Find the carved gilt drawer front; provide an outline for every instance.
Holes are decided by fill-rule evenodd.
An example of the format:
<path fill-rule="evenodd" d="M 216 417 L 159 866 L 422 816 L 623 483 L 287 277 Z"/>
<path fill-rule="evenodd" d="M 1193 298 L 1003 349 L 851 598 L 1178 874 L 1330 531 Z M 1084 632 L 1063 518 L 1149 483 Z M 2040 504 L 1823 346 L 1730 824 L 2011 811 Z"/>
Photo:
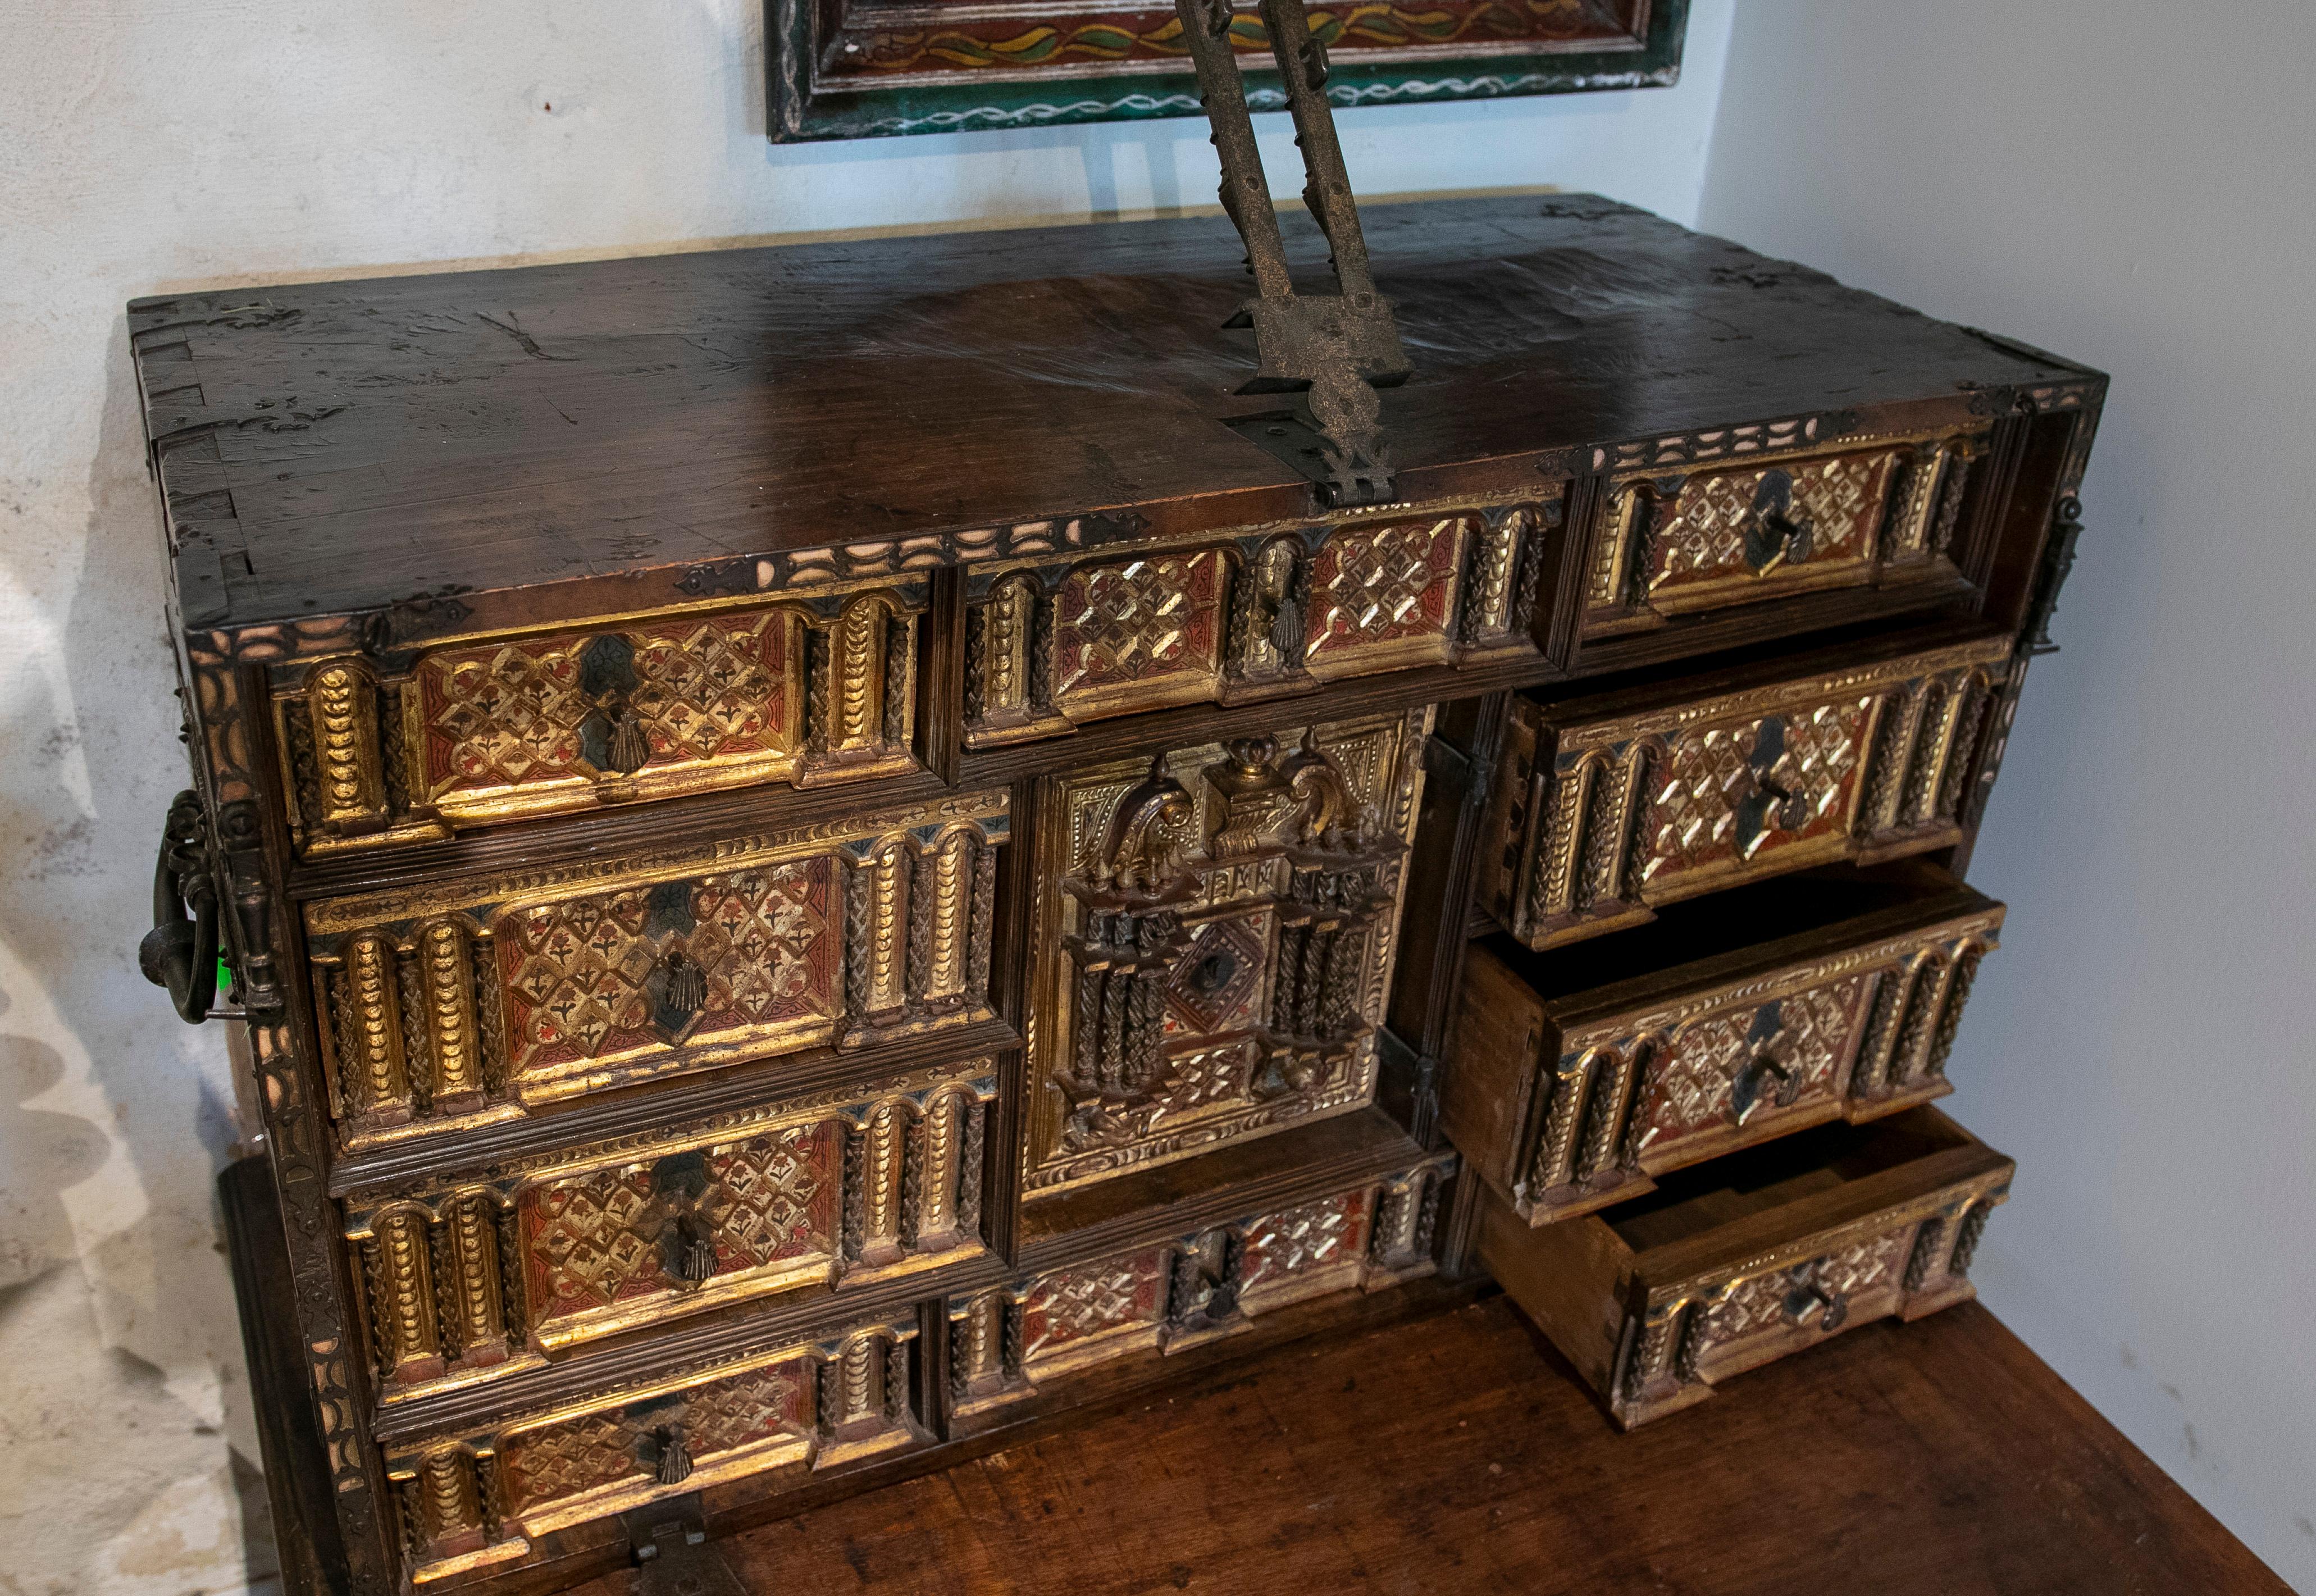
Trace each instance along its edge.
<path fill-rule="evenodd" d="M 1040 858 L 1051 871 L 1038 909 L 1032 1045 L 1036 1083 L 1026 1117 L 1025 1190 L 1039 1193 L 1176 1158 L 1367 1103 L 1374 1093 L 1378 1027 L 1392 970 L 1430 708 L 1383 718 L 1285 728 L 1277 735 L 1178 750 L 1154 761 L 1116 761 L 1049 781 L 1041 800 Z"/>
<path fill-rule="evenodd" d="M 1958 579 L 1953 554 L 1973 460 L 1984 452 L 1984 434 L 1937 433 L 1870 440 L 1832 453 L 1786 453 L 1682 473 L 1620 475 L 1602 496 L 1591 539 L 1583 622 L 1586 636 L 1603 636 L 1661 624 L 1666 619 L 1821 589 Z M 1754 449 L 1792 447 L 1804 439 L 1749 438 Z"/>
<path fill-rule="evenodd" d="M 949 1326 L 952 1412 L 972 1414 L 1030 1395 L 1043 1383 L 1139 1352 L 1176 1351 L 1238 1331 L 1263 1313 L 1327 1293 L 1375 1287 L 1430 1273 L 1444 1182 L 1455 1167 L 1451 1155 L 1326 1195 L 1081 1262 L 1043 1271 L 949 1303 Z"/>
<path fill-rule="evenodd" d="M 1958 887 L 1930 895 L 1915 909 L 1872 914 L 1766 944 L 1748 955 L 1701 960 L 1547 1001 L 1514 967 L 1527 958 L 1511 943 L 1474 947 L 1466 967 L 1458 1031 L 1443 1086 L 1444 1125 L 1483 1177 L 1529 1224 L 1545 1224 L 1647 1192 L 1662 1173 L 1837 1117 L 1862 1122 L 1946 1093 L 1946 1064 L 1978 961 L 1995 946 L 2003 906 Z"/>
<path fill-rule="evenodd" d="M 388 657 L 350 656 L 277 670 L 275 711 L 292 796 L 291 827 L 305 852 L 423 838 L 519 819 L 777 781 L 810 785 L 911 769 L 917 617 L 924 607 L 922 584 L 809 602 L 793 601 L 642 618 L 587 629 L 489 637 Z"/>
<path fill-rule="evenodd" d="M 334 1111 L 351 1146 L 521 1114 L 530 1106 L 685 1070 L 828 1043 L 847 1047 L 990 1017 L 987 987 L 998 851 L 1007 837 L 1007 795 L 1001 789 L 627 859 L 527 870 L 478 885 L 429 887 L 307 905 L 307 930 Z"/>
<path fill-rule="evenodd" d="M 1830 1125 L 1682 1172 L 1649 1196 L 1599 1213 L 1533 1228 L 1491 1190 L 1483 1199 L 1481 1259 L 1600 1395 L 1617 1422 L 1626 1428 L 1705 1400 L 1718 1382 L 1857 1325 L 1893 1315 L 1911 1320 L 1975 1295 L 1966 1276 L 1988 1215 L 2008 1197 L 2013 1165 L 1933 1109 L 1918 1107 L 1869 1126 Z"/>
<path fill-rule="evenodd" d="M 357 1193 L 346 1202 L 347 1236 L 361 1288 L 379 1389 L 389 1403 L 427 1390 L 501 1378 L 579 1344 L 728 1305 L 817 1285 L 852 1288 L 979 1253 L 985 1131 L 996 1077 L 985 1059 L 544 1154 L 506 1160 L 471 1178 L 436 1177 Z"/>
<path fill-rule="evenodd" d="M 917 1332 L 913 1316 L 847 1325 L 833 1334 L 603 1390 L 562 1405 L 498 1419 L 474 1429 L 394 1440 L 383 1447 L 388 1486 L 396 1496 L 406 1572 L 420 1587 L 453 1575 L 506 1568 L 531 1558 L 540 1537 L 676 1495 L 721 1486 L 768 1495 L 805 1482 L 813 1469 L 922 1444 L 930 1436 L 910 1397 Z"/>
<path fill-rule="evenodd" d="M 1652 919 L 1655 907 L 1706 891 L 1834 860 L 1885 859 L 1952 844 L 1983 723 L 2009 667 L 2011 639 L 2000 634 L 1863 664 L 1812 666 L 1734 691 L 1690 682 L 1548 704 L 1524 698 L 1514 702 L 1490 822 L 1496 851 L 1485 869 L 1487 907 L 1516 937 L 1538 950 Z"/>
<path fill-rule="evenodd" d="M 967 641 L 967 744 L 981 747 L 1056 735 L 1089 720 L 1194 702 L 1230 702 L 1308 690 L 1327 680 L 1528 651 L 1540 529 L 1559 522 L 1558 502 L 1439 512 L 1278 532 L 1182 549 L 1012 570 L 972 579 Z"/>

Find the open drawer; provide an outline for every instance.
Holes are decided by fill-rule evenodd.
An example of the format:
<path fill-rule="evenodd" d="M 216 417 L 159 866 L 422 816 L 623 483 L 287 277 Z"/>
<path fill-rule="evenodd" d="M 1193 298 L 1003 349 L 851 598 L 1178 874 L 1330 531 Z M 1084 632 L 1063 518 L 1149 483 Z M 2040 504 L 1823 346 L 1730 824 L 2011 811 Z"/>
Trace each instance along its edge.
<path fill-rule="evenodd" d="M 2014 1165 L 1934 1109 L 1923 1106 L 1866 1126 L 1834 1123 L 1679 1172 L 1636 1201 L 1564 1223 L 1533 1228 L 1496 1194 L 1483 1190 L 1480 1259 L 1578 1370 L 1624 1429 L 1705 1400 L 1723 1380 L 1879 1317 L 1917 1318 L 1975 1294 L 1965 1275 L 1989 1212 L 2007 1198 Z"/>
<path fill-rule="evenodd" d="M 1979 960 L 1994 947 L 2004 908 L 1925 862 L 1905 861 L 1865 871 L 1842 867 L 1771 880 L 1670 910 L 1656 923 L 1540 956 L 1500 935 L 1476 944 L 1468 960 L 1441 1093 L 1444 1128 L 1483 1180 L 1533 1226 L 1638 1197 L 1666 1172 L 1834 1119 L 1873 1119 L 1947 1093 L 1946 1063 Z"/>

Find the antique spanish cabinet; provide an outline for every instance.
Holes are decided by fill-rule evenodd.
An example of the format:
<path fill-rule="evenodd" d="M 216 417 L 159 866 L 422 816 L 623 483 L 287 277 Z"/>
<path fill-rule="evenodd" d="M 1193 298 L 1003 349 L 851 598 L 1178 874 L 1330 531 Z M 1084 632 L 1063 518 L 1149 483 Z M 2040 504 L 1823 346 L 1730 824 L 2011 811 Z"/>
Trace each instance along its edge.
<path fill-rule="evenodd" d="M 1953 1303 L 2010 1166 L 1937 1111 L 1964 999 L 2003 914 L 1962 878 L 2071 545 L 2103 377 L 1591 196 L 1350 205 L 1323 102 L 1291 96 L 1314 174 L 1310 212 L 1274 217 L 1240 100 L 1209 94 L 1239 231 L 1221 217 L 762 249 L 141 299 L 129 317 L 166 541 L 192 785 L 168 816 L 144 963 L 190 1020 L 221 1012 L 243 1027 L 265 1155 L 226 1180 L 283 1552 L 294 1590 L 546 1591 L 635 1560 L 646 1590 L 715 1589 L 714 1533 L 935 1466 L 1007 1429 L 1289 1337 L 1501 1282 L 1626 1425 L 1705 1399 L 1722 1379 L 1859 1323 Z M 1200 72 L 1229 87 L 1230 51 L 1194 27 Z M 1270 4 L 1282 58 L 1300 8 Z"/>

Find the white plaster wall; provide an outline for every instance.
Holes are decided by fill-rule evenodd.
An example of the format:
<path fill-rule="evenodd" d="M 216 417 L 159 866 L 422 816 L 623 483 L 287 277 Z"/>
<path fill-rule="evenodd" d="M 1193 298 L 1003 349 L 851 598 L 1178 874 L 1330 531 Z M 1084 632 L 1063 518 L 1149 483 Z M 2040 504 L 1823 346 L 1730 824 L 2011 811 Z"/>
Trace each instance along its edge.
<path fill-rule="evenodd" d="M 1976 1271 L 1987 1301 L 2042 1355 L 2299 1590 L 2316 1592 L 2316 1046 L 2304 1007 L 2316 983 L 2316 543 L 2307 488 L 2316 354 L 2316 120 L 2307 80 L 2316 58 L 2316 8 L 2298 0 L 2183 6 L 2162 0 L 1748 0 L 1736 20 L 1700 225 L 1950 318 L 2001 331 L 2108 370 L 2115 382 L 2084 494 L 2086 535 L 2055 628 L 2064 651 L 2035 664 L 1973 876 L 2011 906 L 2001 951 L 1984 965 L 1955 1048 L 1956 1115 L 2019 1161 L 2013 1200 L 1990 1225 Z"/>
<path fill-rule="evenodd" d="M 377 0 L 326 6 L 272 0 L 0 0 L 0 1548 L 5 1596 L 187 1596 L 268 1583 L 257 1453 L 209 1181 L 234 1135 L 221 1034 L 181 1027 L 134 970 L 159 818 L 183 776 L 160 624 L 161 573 L 120 308 L 132 295 L 292 275 L 331 276 L 432 263 L 619 253 L 798 230 L 1001 220 L 1209 202 L 1216 175 L 1200 122 L 780 148 L 764 140 L 759 0 Z M 1348 163 L 1362 192 L 1542 183 L 1592 189 L 1692 220 L 1731 18 L 1731 0 L 1697 0 L 1683 84 L 1672 90 L 1346 114 Z M 1273 173 L 1296 170 L 1271 117 Z"/>

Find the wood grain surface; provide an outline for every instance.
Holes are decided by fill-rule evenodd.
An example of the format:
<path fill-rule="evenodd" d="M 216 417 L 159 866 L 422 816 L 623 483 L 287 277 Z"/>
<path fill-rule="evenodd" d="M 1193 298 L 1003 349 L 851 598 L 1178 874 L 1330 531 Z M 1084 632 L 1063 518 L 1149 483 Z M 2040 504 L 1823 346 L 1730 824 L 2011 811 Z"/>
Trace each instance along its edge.
<path fill-rule="evenodd" d="M 1221 327 L 1250 290 L 1232 226 L 1216 217 L 762 248 L 178 296 L 132 304 L 156 442 L 209 432 L 218 462 L 194 477 L 164 465 L 174 518 L 207 526 L 227 574 L 225 626 L 306 619 L 440 593 L 598 580 L 833 543 L 851 545 L 1127 509 L 1162 527 L 1197 504 L 1208 524 L 1305 513 L 1306 484 L 1222 421 L 1278 406 L 1232 394 L 1253 372 L 1252 339 Z M 2082 375 L 1631 208 L 1590 195 L 1376 204 L 1363 212 L 1378 286 L 1392 299 L 1417 375 L 1388 398 L 1384 418 L 1409 497 L 1474 487 L 1456 468 L 1493 460 L 1528 485 L 1551 451 L 1753 420 L 1973 393 Z M 1296 261 L 1315 269 L 1325 248 L 1299 209 L 1282 218 Z"/>
<path fill-rule="evenodd" d="M 1734 1383 L 1715 1402 L 1652 1429 L 1619 1436 L 1505 1299 L 1493 1297 L 1411 1324 L 1276 1349 L 1204 1390 L 1142 1400 L 1107 1419 L 745 1533 L 723 1544 L 752 1592 L 1029 1592 L 1040 1596 L 1112 1596 L 1180 1590 L 1302 1595 L 1340 1591 L 1597 1596 L 1634 1592 L 1720 1596 L 1819 1589 L 1887 1596 L 2183 1596 L 2187 1592 L 2285 1592 L 2288 1588 L 1976 1303 L 1913 1325 L 1870 1325 Z M 621 1575 L 584 1586 L 584 1596 L 626 1596 Z"/>

